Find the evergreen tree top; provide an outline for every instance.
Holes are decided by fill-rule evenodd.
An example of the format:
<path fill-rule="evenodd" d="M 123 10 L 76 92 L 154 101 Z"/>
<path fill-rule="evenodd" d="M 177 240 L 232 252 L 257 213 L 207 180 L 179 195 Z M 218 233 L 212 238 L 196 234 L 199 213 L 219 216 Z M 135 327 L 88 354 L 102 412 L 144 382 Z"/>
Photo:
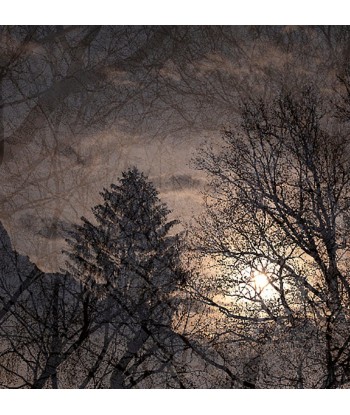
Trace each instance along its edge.
<path fill-rule="evenodd" d="M 115 223 L 124 224 L 121 222 L 129 221 L 139 225 L 157 227 L 165 224 L 167 216 L 170 212 L 166 205 L 160 201 L 157 190 L 144 174 L 134 167 L 122 173 L 122 176 L 117 184 L 111 184 L 110 189 L 105 188 L 101 194 L 105 203 L 96 206 L 92 210 L 97 220 L 100 224 Z M 167 231 L 172 226 L 178 222 L 173 220 L 170 227 L 167 225 Z"/>

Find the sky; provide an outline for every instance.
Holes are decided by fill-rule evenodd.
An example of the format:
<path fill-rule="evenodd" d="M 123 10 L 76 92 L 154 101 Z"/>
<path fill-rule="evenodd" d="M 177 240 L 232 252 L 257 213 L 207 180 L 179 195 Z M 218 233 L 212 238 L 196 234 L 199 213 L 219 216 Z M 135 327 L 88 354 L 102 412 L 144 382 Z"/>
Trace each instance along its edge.
<path fill-rule="evenodd" d="M 223 130 L 236 128 L 239 123 L 240 106 L 244 100 L 260 96 L 267 98 L 279 89 L 313 83 L 325 93 L 331 92 L 350 52 L 348 45 L 348 32 L 340 28 L 285 26 L 70 26 L 7 27 L 1 26 L 1 54 L 5 70 L 1 77 L 2 96 L 1 121 L 4 144 L 4 157 L 0 172 L 0 207 L 1 219 L 10 232 L 15 247 L 46 271 L 56 271 L 63 265 L 64 231 L 83 216 L 89 217 L 91 207 L 100 202 L 100 192 L 118 179 L 122 171 L 134 165 L 147 174 L 160 192 L 160 196 L 172 211 L 171 218 L 179 218 L 186 228 L 203 210 L 203 192 L 208 184 L 206 177 L 196 169 L 193 160 L 201 147 L 220 143 Z"/>
<path fill-rule="evenodd" d="M 180 23 L 191 24 L 198 23 L 202 24 L 207 23 L 222 23 L 231 24 L 234 19 L 237 24 L 247 23 L 250 24 L 257 22 L 261 24 L 262 22 L 260 15 L 264 15 L 263 22 L 267 20 L 271 23 L 285 23 L 287 14 L 290 18 L 288 23 L 292 22 L 302 24 L 307 24 L 314 23 L 315 7 L 313 3 L 307 4 L 302 1 L 293 3 L 294 6 L 289 7 L 288 13 L 283 12 L 276 15 L 270 12 L 266 6 L 266 2 L 258 2 L 252 6 L 250 2 L 243 4 L 240 1 L 240 8 L 248 8 L 243 15 L 247 16 L 243 22 L 241 10 L 239 8 L 240 13 L 228 12 L 223 11 L 221 7 L 217 7 L 203 18 L 201 13 L 199 18 L 198 8 L 194 6 L 194 12 L 190 13 L 183 13 L 184 6 L 175 8 L 169 14 L 166 7 L 166 16 L 162 16 L 159 22 L 159 17 L 156 23 L 169 23 L 170 16 L 175 16 L 175 23 Z M 53 269 L 57 268 L 58 258 L 60 254 L 49 244 L 56 245 L 57 239 L 42 238 L 35 230 L 31 230 L 25 231 L 19 219 L 20 214 L 13 212 L 18 210 L 25 216 L 27 208 L 31 213 L 33 209 L 28 209 L 21 200 L 16 199 L 12 204 L 4 204 L 3 200 L 9 195 L 11 187 L 15 187 L 17 179 L 2 168 L 5 164 L 0 169 L 0 176 L 2 183 L 6 183 L 8 187 L 0 189 L 0 197 L 2 198 L 1 217 L 4 222 L 11 228 L 11 236 L 16 239 L 16 245 L 24 252 L 40 261 L 40 256 L 37 252 L 36 246 L 39 245 L 42 253 L 42 246 L 50 245 L 47 250 L 48 254 L 42 265 Z M 276 394 L 279 399 L 287 399 L 296 411 L 298 411 L 297 405 L 304 410 L 306 408 L 311 410 L 311 405 L 314 412 L 324 411 L 327 405 L 332 405 L 332 411 L 336 405 L 342 405 L 342 399 L 336 400 L 331 400 L 322 392 L 312 391 L 313 398 L 306 402 L 298 394 L 298 399 L 291 400 L 290 391 L 275 391 L 270 391 L 271 395 L 268 396 L 269 391 L 261 391 L 264 395 L 256 399 L 251 401 L 249 407 L 252 413 L 257 411 L 261 412 L 272 413 L 279 410 L 279 405 L 271 404 L 271 402 L 276 402 Z M 88 22 L 84 21 L 84 24 L 95 23 L 97 14 L 100 17 L 96 20 L 101 20 L 100 16 L 102 15 L 105 22 L 115 24 L 115 18 L 121 15 L 122 23 L 129 23 L 136 24 L 135 17 L 131 19 L 127 16 L 135 16 L 135 8 L 142 9 L 137 18 L 138 22 L 145 22 L 144 15 L 148 16 L 147 22 L 154 22 L 154 13 L 150 18 L 149 2 L 142 2 L 135 7 L 135 2 L 128 3 L 117 4 L 119 12 L 121 7 L 130 7 L 133 9 L 125 15 L 124 11 L 115 13 L 105 13 L 106 7 L 98 7 L 91 16 L 88 11 L 83 15 L 88 17 Z M 186 402 L 186 406 L 191 408 L 191 406 L 201 413 L 210 412 L 214 409 L 219 412 L 227 409 L 228 402 L 231 402 L 232 398 L 231 391 L 222 391 L 219 397 L 217 391 L 212 391 L 215 395 L 206 391 L 202 392 L 198 401 L 198 390 L 197 398 Z M 55 13 L 51 13 L 43 19 L 40 19 L 42 23 L 60 24 L 64 21 L 71 24 L 76 24 L 82 15 L 80 2 L 67 2 L 66 7 L 58 8 Z M 95 412 L 97 408 L 100 412 L 103 405 L 113 403 L 104 395 L 103 399 L 98 399 L 89 393 L 89 395 L 85 394 L 84 400 L 71 399 L 66 395 L 64 400 L 71 410 L 75 405 L 79 405 L 79 410 Z M 28 24 L 28 16 L 33 16 L 33 2 L 25 2 L 20 8 L 17 1 L 5 6 L 3 4 L 2 8 L 11 6 L 15 9 L 12 14 L 15 17 L 2 23 L 8 24 Z M 187 162 L 190 157 L 190 151 L 186 151 L 186 145 L 181 153 L 186 156 L 186 160 L 177 160 L 175 156 L 179 150 L 179 146 L 170 145 L 170 149 L 176 153 L 171 157 L 172 152 L 167 152 L 168 156 L 167 160 L 171 160 L 174 170 L 175 166 L 182 176 L 186 174 L 194 180 L 194 170 L 189 167 Z M 108 185 L 111 179 L 114 179 L 124 167 L 118 165 L 118 173 L 114 173 L 116 176 L 106 174 L 104 180 L 98 180 L 96 186 L 93 191 L 85 189 L 84 195 L 89 203 L 95 203 L 98 192 L 98 188 L 102 185 Z M 334 22 L 334 15 L 337 15 L 337 23 L 342 23 L 339 19 L 345 18 L 346 14 L 338 12 L 344 8 L 332 2 L 333 8 L 329 7 L 328 1 L 324 8 L 326 11 L 321 19 L 322 22 Z M 26 396 L 26 400 L 19 401 L 17 405 L 25 405 L 24 409 L 28 412 L 28 406 L 32 407 L 34 412 L 38 413 L 37 397 Z M 246 391 L 235 391 L 235 405 L 241 406 L 246 411 Z M 33 222 L 47 216 L 51 217 L 51 210 L 46 208 L 39 204 L 38 208 L 39 212 L 32 213 L 34 215 Z M 203 134 L 203 129 L 196 136 L 192 135 L 191 148 L 195 149 L 201 141 Z M 76 207 L 73 219 L 77 219 L 81 214 L 81 210 L 87 210 L 84 199 L 84 203 L 75 203 Z M 174 205 L 178 202 L 180 209 L 183 205 L 178 196 L 181 191 L 168 192 L 172 196 Z M 140 409 L 144 410 L 144 404 L 150 396 L 144 393 L 143 397 L 134 404 L 140 405 Z M 150 401 L 149 407 L 152 408 L 152 413 L 163 412 L 163 405 L 153 406 Z M 218 130 L 215 125 L 208 133 L 209 138 L 218 137 Z M 10 150 L 15 153 L 20 165 L 22 162 L 22 154 L 19 148 Z M 172 391 L 163 391 L 162 398 L 168 400 L 173 397 Z M 102 170 L 106 169 L 101 157 L 96 165 Z M 118 399 L 127 404 L 128 396 L 119 394 Z M 146 158 L 142 152 L 144 140 L 139 147 L 141 147 L 142 156 L 137 156 L 137 148 L 135 151 L 136 157 Z M 25 183 L 25 175 L 18 174 L 20 182 Z M 196 176 L 196 184 L 202 183 L 203 178 L 200 176 Z M 76 7 L 75 12 L 70 13 L 66 13 L 67 8 Z M 187 193 L 193 196 L 192 187 L 188 185 Z M 176 143 L 178 142 L 169 135 L 169 143 Z M 61 406 L 57 405 L 52 411 L 61 411 Z M 34 201 L 39 198 L 33 194 L 29 199 Z M 25 240 L 34 240 L 33 244 L 25 243 Z M 135 141 L 140 141 L 141 137 L 136 134 Z M 323 6 L 318 1 L 317 10 Z M 35 401 L 30 406 L 30 399 L 35 399 Z M 45 395 L 41 396 L 42 401 L 47 396 L 45 391 Z M 160 146 L 161 150 L 165 149 L 168 146 Z M 7 158 L 6 167 L 11 162 Z M 273 21 L 271 22 L 271 16 L 276 16 Z M 100 145 L 95 153 L 99 154 Z M 157 176 L 155 172 L 153 179 L 156 180 Z M 77 162 L 72 161 L 73 168 Z M 165 168 L 168 168 L 168 164 L 164 162 Z M 110 155 L 117 158 L 116 153 Z M 185 5 L 187 10 L 188 4 L 186 0 Z M 157 390 L 157 398 L 160 399 L 159 394 Z M 162 192 L 163 199 L 166 192 Z M 13 399 L 12 393 L 9 402 Z M 156 158 L 151 158 L 151 160 L 159 160 Z M 19 12 L 23 13 L 19 18 Z M 55 251 L 58 255 L 52 255 Z M 317 400 L 314 395 L 317 392 Z M 145 11 L 141 8 L 146 6 Z M 215 6 L 219 3 L 215 1 Z M 130 147 L 127 143 L 126 148 Z M 303 10 L 302 14 L 299 9 Z M 133 146 L 137 147 L 137 143 Z M 46 262 L 50 262 L 49 266 Z M 57 21 L 57 16 L 60 16 Z M 17 152 L 20 153 L 17 157 Z"/>

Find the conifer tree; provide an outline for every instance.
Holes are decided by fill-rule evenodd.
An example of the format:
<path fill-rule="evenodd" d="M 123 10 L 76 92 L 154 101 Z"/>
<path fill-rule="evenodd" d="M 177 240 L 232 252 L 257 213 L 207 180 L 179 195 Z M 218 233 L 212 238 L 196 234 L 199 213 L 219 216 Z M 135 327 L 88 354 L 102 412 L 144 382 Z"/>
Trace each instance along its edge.
<path fill-rule="evenodd" d="M 123 173 L 119 182 L 102 191 L 103 202 L 92 209 L 95 224 L 83 217 L 81 225 L 76 225 L 69 235 L 67 241 L 70 247 L 67 264 L 70 273 L 85 284 L 104 306 L 99 317 L 120 328 L 122 323 L 123 331 L 115 334 L 119 338 L 125 336 L 127 342 L 125 354 L 114 364 L 115 368 L 111 377 L 111 387 L 125 387 L 125 373 L 129 364 L 146 344 L 151 344 L 164 353 L 164 343 L 169 336 L 173 336 L 171 325 L 172 316 L 176 306 L 177 299 L 174 293 L 179 284 L 183 282 L 185 274 L 181 269 L 179 254 L 179 234 L 170 235 L 170 230 L 179 222 L 166 220 L 170 211 L 158 197 L 158 192 L 142 173 L 135 168 Z"/>
<path fill-rule="evenodd" d="M 150 307 L 153 305 L 156 297 L 160 298 L 170 294 L 183 275 L 179 270 L 179 235 L 169 236 L 169 231 L 178 221 L 167 221 L 167 217 L 170 212 L 166 205 L 159 200 L 157 191 L 142 173 L 134 168 L 123 173 L 119 183 L 111 185 L 110 189 L 105 189 L 101 194 L 104 200 L 102 204 L 95 206 L 92 210 L 96 221 L 96 225 L 83 217 L 81 225 L 77 225 L 71 233 L 68 242 L 72 249 L 68 254 L 70 260 L 68 265 L 71 271 L 82 281 L 91 286 L 97 286 L 99 292 L 115 290 L 124 296 L 124 300 L 127 305 L 141 303 Z"/>

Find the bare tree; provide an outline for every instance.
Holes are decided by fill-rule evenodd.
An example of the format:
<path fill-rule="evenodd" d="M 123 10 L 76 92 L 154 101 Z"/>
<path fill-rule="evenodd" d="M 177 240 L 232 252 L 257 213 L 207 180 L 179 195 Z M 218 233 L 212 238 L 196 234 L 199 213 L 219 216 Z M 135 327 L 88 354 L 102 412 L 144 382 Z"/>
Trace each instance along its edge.
<path fill-rule="evenodd" d="M 1 226 L 0 241 L 0 254 L 1 258 L 0 281 L 1 302 L 0 321 L 0 337 L 1 351 L 0 355 L 1 387 L 10 388 L 21 388 L 66 387 L 76 385 L 72 379 L 84 376 L 83 366 L 73 365 L 69 362 L 83 344 L 87 347 L 88 339 L 101 325 L 101 319 L 96 318 L 97 309 L 96 303 L 83 286 L 72 279 L 69 275 L 59 274 L 47 274 L 43 272 L 30 262 L 28 258 L 18 254 L 12 247 L 6 231 Z"/>
<path fill-rule="evenodd" d="M 202 300 L 223 313 L 233 322 L 245 323 L 240 326 L 233 323 L 230 329 L 233 337 L 243 336 L 257 346 L 257 355 L 266 356 L 264 373 L 260 373 L 261 385 L 338 388 L 349 381 L 349 365 L 348 306 L 350 298 L 348 267 L 348 241 L 350 181 L 349 135 L 347 129 L 333 118 L 329 106 L 312 87 L 307 87 L 298 92 L 284 91 L 268 102 L 259 99 L 246 101 L 242 108 L 242 122 L 236 129 L 223 132 L 224 143 L 220 149 L 208 148 L 202 151 L 197 161 L 198 168 L 207 172 L 212 179 L 213 190 L 209 196 L 207 216 L 202 219 L 197 241 L 203 254 L 215 261 L 221 270 L 212 283 L 212 292 L 221 296 L 220 300 L 202 295 Z"/>

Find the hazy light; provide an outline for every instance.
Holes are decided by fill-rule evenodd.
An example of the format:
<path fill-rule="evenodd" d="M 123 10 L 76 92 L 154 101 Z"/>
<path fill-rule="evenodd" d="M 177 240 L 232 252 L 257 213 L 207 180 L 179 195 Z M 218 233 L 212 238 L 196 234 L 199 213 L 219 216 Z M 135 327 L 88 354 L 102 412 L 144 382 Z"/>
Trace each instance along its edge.
<path fill-rule="evenodd" d="M 276 296 L 277 292 L 276 291 L 271 284 L 269 280 L 268 273 L 268 271 L 251 270 L 250 274 L 251 278 L 251 286 L 255 294 L 257 294 L 263 298 L 266 299 L 271 299 Z"/>
<path fill-rule="evenodd" d="M 269 281 L 267 276 L 266 274 L 262 272 L 257 271 L 253 273 L 253 283 L 259 292 L 264 290 L 269 285 Z"/>
<path fill-rule="evenodd" d="M 262 264 L 257 264 L 253 266 L 248 266 L 238 274 L 232 273 L 233 282 L 228 291 L 228 297 L 236 296 L 243 301 L 247 301 L 258 298 L 265 300 L 269 300 L 277 297 L 278 293 L 271 283 L 274 279 L 273 276 L 275 271 L 273 264 L 264 261 Z"/>

